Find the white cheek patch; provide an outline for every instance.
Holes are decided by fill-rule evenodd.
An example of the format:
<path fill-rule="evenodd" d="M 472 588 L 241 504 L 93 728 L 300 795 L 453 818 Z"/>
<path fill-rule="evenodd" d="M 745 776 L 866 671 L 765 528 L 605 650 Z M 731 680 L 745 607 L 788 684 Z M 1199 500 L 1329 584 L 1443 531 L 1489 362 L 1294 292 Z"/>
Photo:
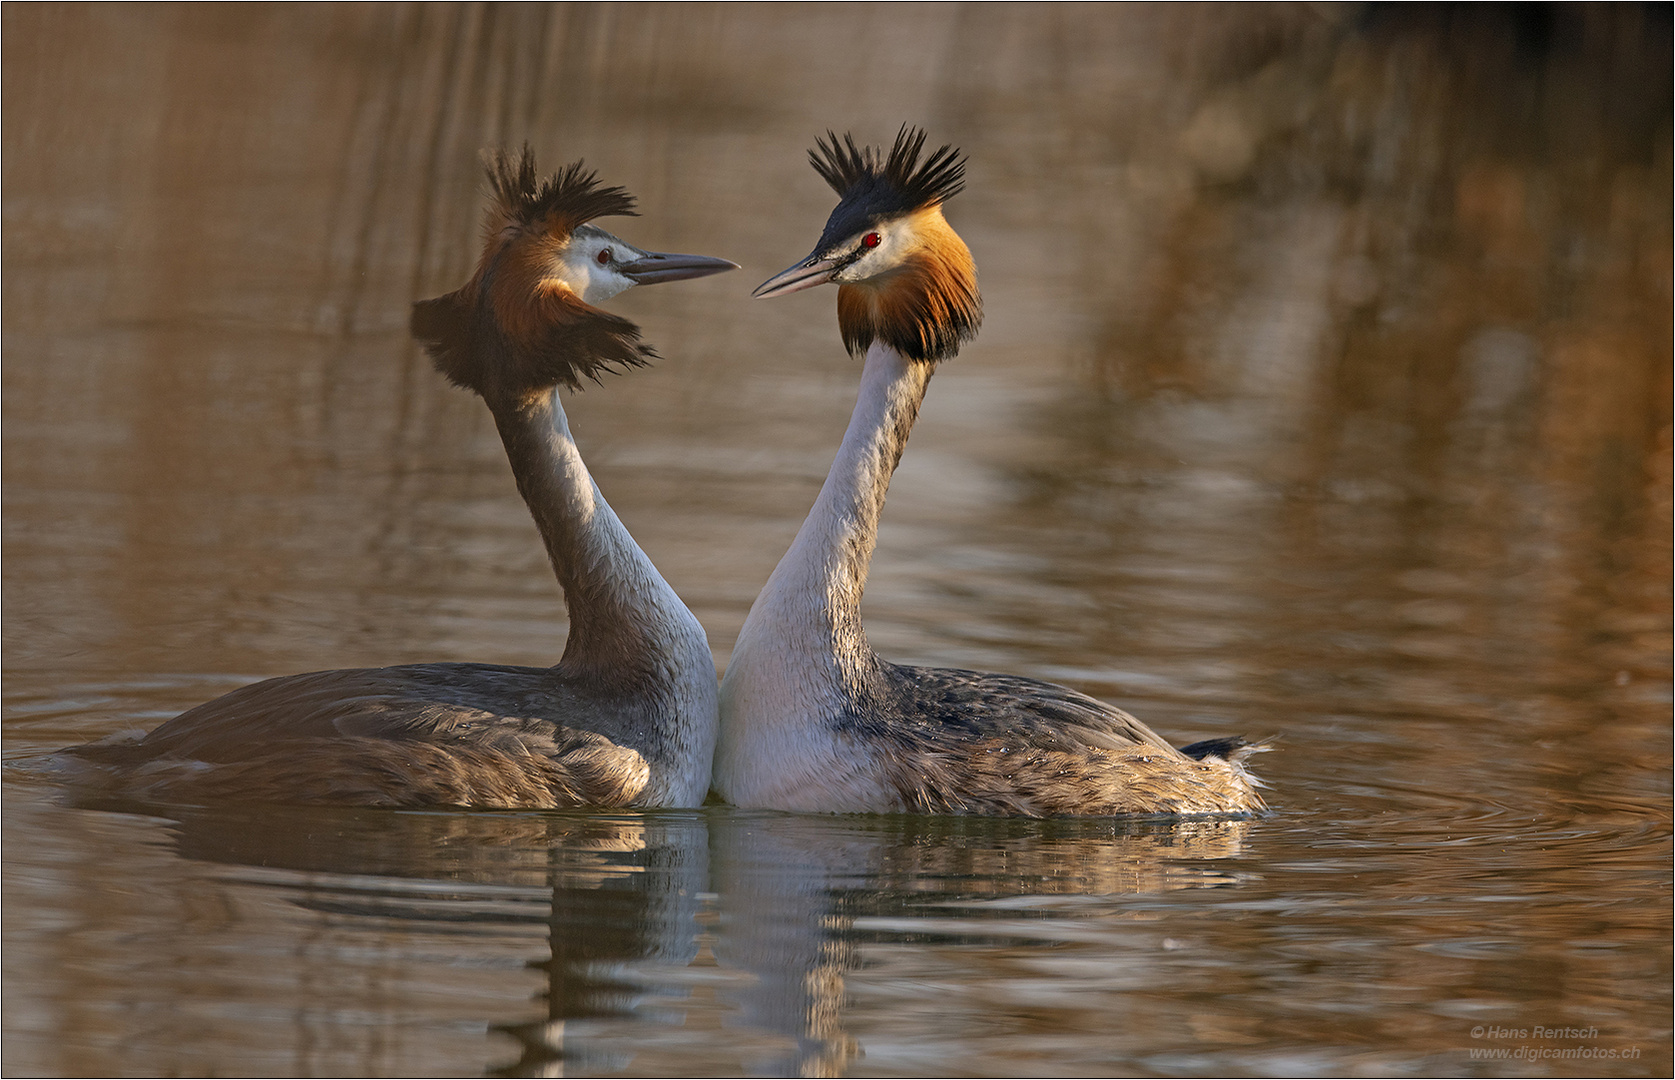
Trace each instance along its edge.
<path fill-rule="evenodd" d="M 563 255 L 558 269 L 562 279 L 574 294 L 587 304 L 597 304 L 616 296 L 635 283 L 609 266 L 602 266 L 596 262 L 597 250 L 578 246 Z"/>
<path fill-rule="evenodd" d="M 610 267 L 597 267 L 586 272 L 586 287 L 578 292 L 586 303 L 596 304 L 611 298 L 633 286 L 635 282 Z"/>
<path fill-rule="evenodd" d="M 588 294 L 593 291 L 594 283 L 591 265 L 588 261 L 578 260 L 579 266 L 566 259 L 565 271 L 566 281 L 572 291 L 584 301 L 590 303 L 594 302 L 594 298 Z"/>
<path fill-rule="evenodd" d="M 877 247 L 867 251 L 833 278 L 840 282 L 862 282 L 887 273 L 906 261 L 908 256 L 917 246 L 917 234 L 909 218 L 867 231 L 879 233 L 881 242 Z M 859 247 L 866 231 L 856 235 L 846 250 L 852 251 Z"/>

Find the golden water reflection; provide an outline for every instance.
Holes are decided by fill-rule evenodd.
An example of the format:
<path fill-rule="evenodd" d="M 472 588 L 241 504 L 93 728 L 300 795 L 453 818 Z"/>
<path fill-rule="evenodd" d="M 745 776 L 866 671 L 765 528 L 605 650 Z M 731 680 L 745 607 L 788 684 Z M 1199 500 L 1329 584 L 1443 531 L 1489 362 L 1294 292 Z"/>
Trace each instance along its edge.
<path fill-rule="evenodd" d="M 18 1072 L 720 1072 L 1665 1072 L 1669 1069 L 1671 73 L 1668 6 L 8 5 L 0 10 L 4 185 L 5 1068 Z M 719 661 L 814 495 L 851 405 L 857 371 L 836 342 L 829 296 L 750 303 L 747 288 L 806 251 L 831 203 L 802 150 L 829 126 L 877 142 L 907 120 L 970 153 L 969 187 L 948 209 L 979 262 L 988 315 L 981 337 L 939 373 L 892 490 L 866 607 L 870 639 L 892 660 L 1018 671 L 1115 699 L 1173 738 L 1280 735 L 1261 765 L 1278 816 L 1246 826 L 1135 827 L 765 817 L 139 814 L 64 805 L 38 760 L 51 749 L 159 721 L 257 676 L 442 659 L 545 664 L 562 650 L 564 612 L 484 409 L 432 373 L 405 334 L 408 304 L 462 281 L 476 248 L 480 148 L 529 140 L 547 166 L 580 157 L 637 193 L 644 216 L 619 223 L 636 244 L 733 257 L 745 273 L 620 299 L 666 360 L 566 401 L 601 489 L 706 626 Z M 1469 1058 L 1473 1024 L 1590 1026 L 1630 1060 L 1505 1064 Z"/>

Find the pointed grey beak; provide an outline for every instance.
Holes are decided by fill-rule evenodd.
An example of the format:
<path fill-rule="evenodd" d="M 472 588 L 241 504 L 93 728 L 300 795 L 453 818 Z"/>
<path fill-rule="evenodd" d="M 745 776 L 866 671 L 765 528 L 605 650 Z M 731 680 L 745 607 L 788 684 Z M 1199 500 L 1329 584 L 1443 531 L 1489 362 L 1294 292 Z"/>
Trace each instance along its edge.
<path fill-rule="evenodd" d="M 836 272 L 853 260 L 853 256 L 841 256 L 822 258 L 816 253 L 761 284 L 751 295 L 756 298 L 768 298 L 785 295 L 829 282 Z"/>
<path fill-rule="evenodd" d="M 728 260 L 698 255 L 652 252 L 645 252 L 637 259 L 621 265 L 620 271 L 639 285 L 660 283 L 708 276 L 736 269 L 738 265 Z"/>

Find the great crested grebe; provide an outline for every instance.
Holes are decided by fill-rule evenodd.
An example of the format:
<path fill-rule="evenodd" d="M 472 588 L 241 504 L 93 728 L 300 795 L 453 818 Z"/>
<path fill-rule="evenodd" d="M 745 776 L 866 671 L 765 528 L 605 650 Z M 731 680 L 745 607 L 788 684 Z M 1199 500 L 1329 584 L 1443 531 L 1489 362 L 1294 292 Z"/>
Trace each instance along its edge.
<path fill-rule="evenodd" d="M 860 605 L 886 492 L 936 365 L 975 335 L 982 315 L 973 259 L 942 214 L 942 203 L 963 188 L 964 158 L 947 145 L 920 162 L 925 133 L 903 126 L 888 156 L 831 133 L 809 154 L 813 167 L 841 197 L 811 255 L 760 286 L 753 295 L 769 298 L 836 281 L 840 332 L 849 351 L 866 355 L 858 401 L 827 480 L 796 538 L 759 595 L 745 621 L 720 688 L 722 723 L 713 783 L 718 794 L 740 806 L 802 811 L 979 813 L 1032 815 L 1243 814 L 1265 806 L 1243 760 L 1258 747 L 1236 738 L 1208 740 L 1178 750 L 1123 710 L 1063 687 L 1016 676 L 894 665 L 869 648 L 860 620 Z"/>
<path fill-rule="evenodd" d="M 737 268 L 725 259 L 643 251 L 586 222 L 602 215 L 634 215 L 634 199 L 620 187 L 603 187 L 579 161 L 541 182 L 527 145 L 519 156 L 496 153 L 487 160 L 490 190 L 485 248 L 473 278 L 459 291 L 414 305 L 411 329 L 449 380 L 480 395 L 493 415 L 518 485 L 542 537 L 569 610 L 569 634 L 561 661 L 552 669 L 446 662 L 319 672 L 259 681 L 188 711 L 148 733 L 76 747 L 68 753 L 119 794 L 160 801 L 239 800 L 287 803 L 406 807 L 444 805 L 505 808 L 578 806 L 693 807 L 706 797 L 717 726 L 716 673 L 703 629 L 602 498 L 577 450 L 556 392 L 608 369 L 638 366 L 656 357 L 632 323 L 592 306 L 635 285 L 695 278 Z"/>

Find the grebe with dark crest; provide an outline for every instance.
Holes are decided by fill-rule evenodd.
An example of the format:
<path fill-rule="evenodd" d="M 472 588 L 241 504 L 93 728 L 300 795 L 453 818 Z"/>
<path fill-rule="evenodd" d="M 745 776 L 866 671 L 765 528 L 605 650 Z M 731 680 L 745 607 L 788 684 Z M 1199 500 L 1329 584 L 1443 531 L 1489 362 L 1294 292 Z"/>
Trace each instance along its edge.
<path fill-rule="evenodd" d="M 569 611 L 569 633 L 561 660 L 551 669 L 447 662 L 321 672 L 264 680 L 192 709 L 141 737 L 119 737 L 71 749 L 66 756 L 114 794 L 161 802 L 220 800 L 391 807 L 456 806 L 504 808 L 698 806 L 708 791 L 717 720 L 715 667 L 703 630 L 604 500 L 578 452 L 556 391 L 610 370 L 639 366 L 656 357 L 634 324 L 593 306 L 635 285 L 691 279 L 737 268 L 725 259 L 643 251 L 587 222 L 600 216 L 635 214 L 633 197 L 620 187 L 604 187 L 579 161 L 542 181 L 527 145 L 520 155 L 490 155 L 486 244 L 473 278 L 457 292 L 415 304 L 410 327 L 443 375 L 480 395 L 493 415 L 519 488 L 545 544 Z"/>
<path fill-rule="evenodd" d="M 952 357 L 981 324 L 981 303 L 972 255 L 944 218 L 941 205 L 963 188 L 964 158 L 947 145 L 921 160 L 925 133 L 904 126 L 887 155 L 831 133 L 809 154 L 813 167 L 841 197 L 811 255 L 760 286 L 753 295 L 771 298 L 829 282 L 838 283 L 838 325 L 846 348 L 865 357 L 858 402 L 828 477 L 806 521 L 749 611 L 721 685 L 721 730 L 713 783 L 719 795 L 740 806 L 800 811 L 966 813 L 1032 815 L 1176 815 L 1247 814 L 1265 806 L 1244 760 L 1260 747 L 1232 737 L 1176 748 L 1121 709 L 1064 687 L 1013 676 L 891 664 L 872 652 L 860 622 L 860 606 L 886 492 L 936 365 Z"/>

